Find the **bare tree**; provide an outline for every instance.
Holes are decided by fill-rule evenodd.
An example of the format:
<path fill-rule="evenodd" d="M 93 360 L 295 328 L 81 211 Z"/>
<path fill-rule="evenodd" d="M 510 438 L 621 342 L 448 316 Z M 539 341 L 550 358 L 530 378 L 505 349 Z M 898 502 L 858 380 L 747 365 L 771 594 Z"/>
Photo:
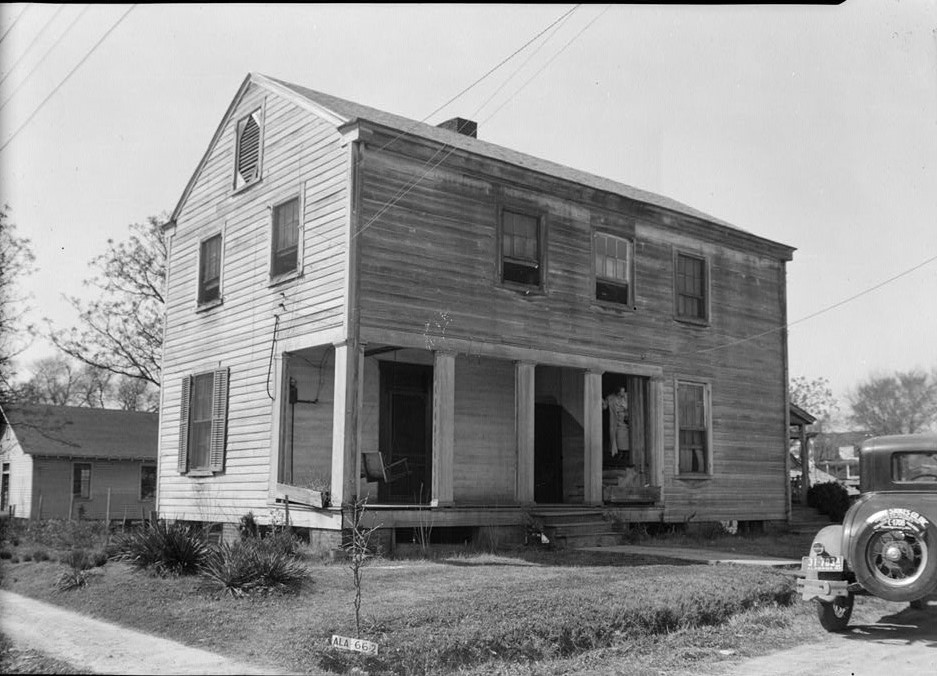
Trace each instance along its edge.
<path fill-rule="evenodd" d="M 132 378 L 124 376 L 116 376 L 116 385 L 112 394 L 114 402 L 119 409 L 130 411 L 158 411 L 159 390 L 149 382 L 138 378 Z"/>
<path fill-rule="evenodd" d="M 915 433 L 932 429 L 937 423 L 937 368 L 930 374 L 917 369 L 906 372 L 898 372 L 890 376 L 873 376 L 859 386 L 850 396 L 853 422 L 874 435 Z"/>
<path fill-rule="evenodd" d="M 828 380 L 823 377 L 812 379 L 800 376 L 792 379 L 789 387 L 790 401 L 815 417 L 820 424 L 828 422 L 832 415 L 838 408 L 838 402 L 834 396 Z"/>
<path fill-rule="evenodd" d="M 68 300 L 79 313 L 79 326 L 63 331 L 51 330 L 52 342 L 68 355 L 84 363 L 120 376 L 139 379 L 159 387 L 166 260 L 166 249 L 160 218 L 150 216 L 145 224 L 136 223 L 129 226 L 132 235 L 124 242 L 109 240 L 107 252 L 95 258 L 91 264 L 98 274 L 84 283 L 97 289 L 99 295 L 89 302 L 72 296 Z"/>
<path fill-rule="evenodd" d="M 14 383 L 15 369 L 14 358 L 26 348 L 33 329 L 24 322 L 28 308 L 28 298 L 20 292 L 18 284 L 21 279 L 32 272 L 34 259 L 30 241 L 16 234 L 16 226 L 9 220 L 9 206 L 3 205 L 0 209 L 0 405 L 8 404 L 14 397 Z"/>
<path fill-rule="evenodd" d="M 96 408 L 106 407 L 110 394 L 112 374 L 106 371 L 74 362 L 61 354 L 37 360 L 31 367 L 32 375 L 21 388 L 19 398 L 26 403 L 77 406 Z"/>

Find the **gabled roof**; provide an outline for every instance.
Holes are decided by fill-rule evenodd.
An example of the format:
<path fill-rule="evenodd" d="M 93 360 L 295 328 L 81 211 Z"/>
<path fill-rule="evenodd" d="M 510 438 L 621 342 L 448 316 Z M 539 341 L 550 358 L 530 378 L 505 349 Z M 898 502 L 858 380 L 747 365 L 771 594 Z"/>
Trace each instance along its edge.
<path fill-rule="evenodd" d="M 818 420 L 812 415 L 802 408 L 793 403 L 790 403 L 790 421 L 792 425 L 812 425 Z"/>
<path fill-rule="evenodd" d="M 157 460 L 158 414 L 107 409 L 43 405 L 21 405 L 4 409 L 2 413 L 24 452 L 34 456 L 51 457 L 66 457 L 84 459 Z"/>
<path fill-rule="evenodd" d="M 250 84 L 255 84 L 275 93 L 325 119 L 339 128 L 354 122 L 368 122 L 388 128 L 401 134 L 419 137 L 471 153 L 497 160 L 563 180 L 624 197 L 637 202 L 654 206 L 720 226 L 754 239 L 772 244 L 786 250 L 786 258 L 790 259 L 793 248 L 755 235 L 670 198 L 637 188 L 449 130 L 343 99 L 298 85 L 252 72 L 246 77 L 218 127 L 208 148 L 183 193 L 170 219 L 170 225 L 175 222 L 196 180 L 227 123 Z"/>

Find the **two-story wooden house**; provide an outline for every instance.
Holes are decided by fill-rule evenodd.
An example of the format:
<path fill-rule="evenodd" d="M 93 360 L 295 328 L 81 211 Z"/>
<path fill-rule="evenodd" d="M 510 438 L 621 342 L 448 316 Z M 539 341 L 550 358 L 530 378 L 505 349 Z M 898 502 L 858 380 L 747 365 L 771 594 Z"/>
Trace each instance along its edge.
<path fill-rule="evenodd" d="M 719 221 L 673 200 L 479 140 L 474 123 L 460 118 L 432 126 L 253 73 L 236 94 L 168 223 L 169 255 L 161 418 L 158 509 L 164 518 L 233 523 L 250 510 L 261 519 L 282 518 L 287 499 L 293 525 L 337 533 L 342 526 L 342 506 L 364 495 L 376 520 L 388 528 L 408 528 L 431 520 L 437 533 L 451 527 L 518 526 L 532 509 L 613 510 L 628 521 L 784 520 L 788 513 L 785 265 L 794 250 Z"/>

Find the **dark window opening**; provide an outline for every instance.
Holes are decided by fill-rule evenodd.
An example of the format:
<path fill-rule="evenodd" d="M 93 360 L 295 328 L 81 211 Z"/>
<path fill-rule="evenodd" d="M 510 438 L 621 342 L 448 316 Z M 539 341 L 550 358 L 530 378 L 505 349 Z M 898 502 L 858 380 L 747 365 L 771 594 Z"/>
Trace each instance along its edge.
<path fill-rule="evenodd" d="M 542 247 L 540 239 L 540 227 L 538 218 L 505 210 L 502 215 L 502 233 L 501 256 L 502 281 L 532 286 L 539 286 L 542 280 L 540 271 Z"/>
<path fill-rule="evenodd" d="M 73 467 L 73 487 L 72 491 L 74 496 L 78 498 L 86 499 L 90 498 L 91 463 L 76 463 Z"/>
<path fill-rule="evenodd" d="M 679 473 L 708 473 L 708 417 L 706 409 L 705 386 L 697 384 L 679 383 L 678 389 L 679 445 Z"/>
<path fill-rule="evenodd" d="M 140 500 L 149 500 L 154 499 L 156 494 L 157 474 L 157 469 L 155 465 L 141 465 L 140 486 Z"/>
<path fill-rule="evenodd" d="M 707 319 L 707 309 L 705 265 L 704 259 L 683 254 L 678 254 L 676 258 L 676 313 L 678 317 L 692 319 L 703 320 Z"/>
<path fill-rule="evenodd" d="M 273 208 L 273 217 L 272 258 L 271 275 L 276 276 L 296 270 L 298 262 L 298 253 L 300 210 L 300 198 L 295 198 Z"/>
<path fill-rule="evenodd" d="M 595 257 L 596 299 L 603 301 L 626 305 L 632 305 L 631 289 L 633 262 L 633 243 L 629 240 L 602 233 L 595 233 Z"/>
<path fill-rule="evenodd" d="M 203 241 L 200 247 L 199 279 L 198 302 L 203 303 L 211 302 L 220 299 L 221 247 L 222 239 L 220 233 Z"/>
<path fill-rule="evenodd" d="M 189 458 L 189 469 L 194 470 L 209 469 L 211 437 L 212 415 L 213 373 L 206 373 L 192 377 L 188 446 Z"/>

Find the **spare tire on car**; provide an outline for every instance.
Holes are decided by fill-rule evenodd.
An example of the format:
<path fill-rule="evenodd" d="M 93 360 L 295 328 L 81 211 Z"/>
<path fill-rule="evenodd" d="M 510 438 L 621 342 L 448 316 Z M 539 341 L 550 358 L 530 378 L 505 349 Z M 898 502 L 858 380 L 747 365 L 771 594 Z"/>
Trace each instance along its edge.
<path fill-rule="evenodd" d="M 901 602 L 915 601 L 930 593 L 937 584 L 937 527 L 929 520 L 917 512 L 901 508 L 890 508 L 871 515 L 859 528 L 850 560 L 858 583 L 869 592 L 888 601 Z"/>

